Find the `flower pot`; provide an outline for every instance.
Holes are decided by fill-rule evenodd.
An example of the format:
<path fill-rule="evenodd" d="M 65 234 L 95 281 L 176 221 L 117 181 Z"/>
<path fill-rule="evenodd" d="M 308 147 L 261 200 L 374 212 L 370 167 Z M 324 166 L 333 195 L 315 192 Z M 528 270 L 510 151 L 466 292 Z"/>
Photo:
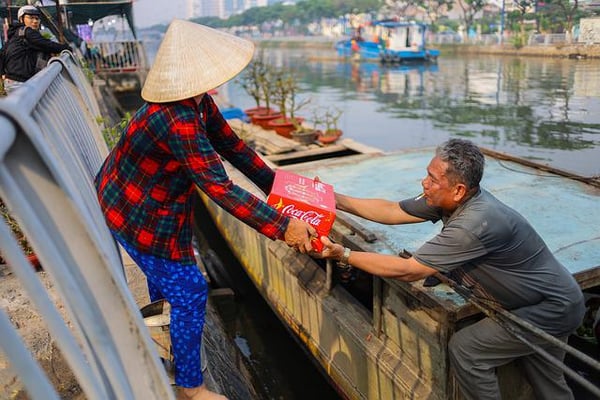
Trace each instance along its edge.
<path fill-rule="evenodd" d="M 300 117 L 294 117 L 294 119 L 288 118 L 279 118 L 268 121 L 267 125 L 269 129 L 274 129 L 278 135 L 288 138 L 292 138 L 291 133 L 296 130 L 296 126 L 300 125 L 305 120 Z"/>
<path fill-rule="evenodd" d="M 319 134 L 320 134 L 320 131 L 314 130 L 303 130 L 301 131 L 292 131 L 291 134 L 292 139 L 304 145 L 308 145 L 314 142 Z"/>
<path fill-rule="evenodd" d="M 336 129 L 338 130 L 330 130 L 320 134 L 317 138 L 320 143 L 324 144 L 328 144 L 336 142 L 342 134 L 342 130 Z"/>
<path fill-rule="evenodd" d="M 277 112 L 270 112 L 272 113 L 262 114 L 256 114 L 252 115 L 251 120 L 252 123 L 259 126 L 263 127 L 265 129 L 272 129 L 267 125 L 269 121 L 273 120 L 274 119 L 281 118 L 281 113 Z"/>
<path fill-rule="evenodd" d="M 245 114 L 249 116 L 250 118 L 252 115 L 259 114 L 266 114 L 271 113 L 276 111 L 276 110 L 263 106 L 259 106 L 257 107 L 249 108 L 244 110 Z"/>

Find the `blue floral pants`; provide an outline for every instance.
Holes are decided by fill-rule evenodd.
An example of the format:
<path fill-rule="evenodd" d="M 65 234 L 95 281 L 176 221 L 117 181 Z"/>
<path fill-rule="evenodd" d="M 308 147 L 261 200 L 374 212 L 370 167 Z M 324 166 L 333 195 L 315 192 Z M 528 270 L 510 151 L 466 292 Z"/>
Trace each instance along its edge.
<path fill-rule="evenodd" d="M 118 238 L 117 240 L 146 275 L 151 302 L 165 298 L 171 306 L 170 325 L 170 333 L 175 366 L 175 384 L 184 387 L 198 387 L 204 382 L 201 370 L 201 338 L 205 320 L 208 287 L 204 277 L 196 265 L 182 264 L 175 261 L 156 257 L 136 250 L 133 246 Z"/>

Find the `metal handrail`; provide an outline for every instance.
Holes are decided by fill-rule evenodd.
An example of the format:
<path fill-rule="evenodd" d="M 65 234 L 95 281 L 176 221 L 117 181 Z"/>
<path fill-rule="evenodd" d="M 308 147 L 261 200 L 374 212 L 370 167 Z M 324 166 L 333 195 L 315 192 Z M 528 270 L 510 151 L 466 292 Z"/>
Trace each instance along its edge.
<path fill-rule="evenodd" d="M 88 45 L 88 51 L 85 57 L 92 70 L 97 73 L 112 72 L 127 72 L 142 71 L 147 68 L 147 63 L 145 57 L 145 52 L 141 41 L 112 41 L 110 42 L 90 42 Z"/>
<path fill-rule="evenodd" d="M 52 336 L 88 399 L 174 399 L 173 393 L 166 374 L 123 275 L 118 251 L 104 221 L 93 185 L 93 178 L 107 153 L 100 130 L 95 120 L 98 107 L 91 89 L 71 53 L 66 52 L 0 102 L 0 195 L 28 239 L 52 282 L 67 313 L 67 318 L 61 318 L 58 310 L 28 267 L 25 257 L 4 221 L 0 221 L 0 249 L 27 293 L 47 323 Z M 1 347 L 19 372 L 20 379 L 28 393 L 35 398 L 56 398 L 56 390 L 48 389 L 48 381 L 39 368 L 31 368 L 31 362 L 21 361 L 31 357 L 27 350 L 15 340 L 16 329 L 5 324 L 5 318 L 0 318 Z"/>

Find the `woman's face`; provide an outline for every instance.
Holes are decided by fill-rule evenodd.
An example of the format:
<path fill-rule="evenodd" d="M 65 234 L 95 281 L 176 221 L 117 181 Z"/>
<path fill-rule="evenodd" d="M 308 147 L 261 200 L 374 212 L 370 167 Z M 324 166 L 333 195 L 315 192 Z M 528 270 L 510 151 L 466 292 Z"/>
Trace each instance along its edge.
<path fill-rule="evenodd" d="M 24 15 L 23 18 L 23 22 L 26 27 L 29 27 L 34 29 L 39 30 L 40 28 L 41 21 L 39 16 L 33 15 Z"/>

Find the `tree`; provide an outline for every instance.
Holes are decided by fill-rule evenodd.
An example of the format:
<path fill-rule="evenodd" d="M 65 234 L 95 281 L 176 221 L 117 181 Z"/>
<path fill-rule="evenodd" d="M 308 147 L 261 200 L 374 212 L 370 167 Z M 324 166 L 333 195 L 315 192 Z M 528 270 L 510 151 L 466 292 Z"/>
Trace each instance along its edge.
<path fill-rule="evenodd" d="M 574 19 L 578 12 L 579 0 L 548 0 L 545 5 L 545 13 L 555 13 L 560 16 L 560 20 L 563 21 L 563 26 L 564 32 L 568 34 L 569 41 L 572 40 L 571 34 L 574 23 Z"/>
<path fill-rule="evenodd" d="M 430 24 L 435 25 L 437 21 L 440 17 L 444 15 L 453 8 L 454 0 L 418 0 L 418 6 L 423 9 L 427 16 Z"/>
<path fill-rule="evenodd" d="M 412 7 L 418 6 L 418 0 L 385 0 L 383 6 L 381 10 L 385 15 L 402 17 L 406 15 L 408 9 Z"/>
<path fill-rule="evenodd" d="M 465 32 L 469 33 L 469 29 L 473 26 L 474 19 L 477 13 L 483 10 L 484 6 L 487 4 L 487 0 L 457 0 L 458 5 L 461 9 L 462 15 L 462 20 L 465 26 Z"/>

